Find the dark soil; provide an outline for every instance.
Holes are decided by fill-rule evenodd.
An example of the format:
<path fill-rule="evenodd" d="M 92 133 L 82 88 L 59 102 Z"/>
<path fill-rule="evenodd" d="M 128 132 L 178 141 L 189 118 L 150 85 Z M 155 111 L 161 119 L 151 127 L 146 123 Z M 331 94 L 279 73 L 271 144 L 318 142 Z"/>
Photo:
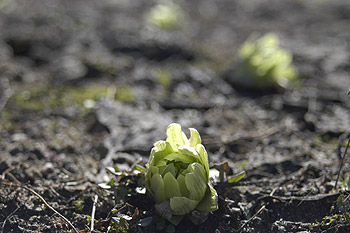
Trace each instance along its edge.
<path fill-rule="evenodd" d="M 350 4 L 348 0 L 256 0 L 218 1 L 206 0 L 176 1 L 183 10 L 186 18 L 180 27 L 173 30 L 162 30 L 148 24 L 143 17 L 156 1 L 98 0 L 7 0 L 0 3 L 0 232 L 75 232 L 91 232 L 91 218 L 95 232 L 350 232 L 348 200 L 338 201 L 339 197 L 348 197 L 348 184 L 341 182 L 334 188 L 341 159 L 346 147 L 350 125 L 350 98 L 347 94 L 350 87 Z M 145 165 L 154 142 L 165 138 L 166 127 L 173 122 L 179 122 L 184 128 L 193 127 L 199 130 L 208 153 L 211 166 L 227 161 L 229 165 L 228 178 L 241 171 L 246 171 L 246 177 L 237 183 L 220 182 L 216 179 L 214 185 L 219 195 L 219 210 L 210 214 L 203 224 L 196 226 L 186 219 L 175 227 L 160 218 L 144 188 L 144 175 L 135 168 L 136 164 Z M 236 64 L 238 48 L 252 32 L 264 33 L 273 32 L 279 36 L 282 46 L 293 53 L 295 66 L 303 79 L 303 85 L 296 89 L 256 90 L 233 85 L 229 81 Z M 349 159 L 345 158 L 341 178 L 350 176 Z"/>

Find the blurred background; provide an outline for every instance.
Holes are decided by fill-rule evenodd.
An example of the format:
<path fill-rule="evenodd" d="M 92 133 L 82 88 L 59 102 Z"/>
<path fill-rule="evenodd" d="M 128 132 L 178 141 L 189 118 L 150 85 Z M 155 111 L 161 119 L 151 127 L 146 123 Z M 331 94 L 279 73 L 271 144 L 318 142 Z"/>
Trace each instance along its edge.
<path fill-rule="evenodd" d="M 184 128 L 191 127 L 198 129 L 208 152 L 211 166 L 228 160 L 230 176 L 244 169 L 248 173 L 243 182 L 255 182 L 249 192 L 267 192 L 282 196 L 327 194 L 335 182 L 340 157 L 345 148 L 344 141 L 350 128 L 350 108 L 348 92 L 350 87 L 350 2 L 346 0 L 166 0 L 153 1 L 143 0 L 0 0 L 0 174 L 11 173 L 12 179 L 46 189 L 54 184 L 63 186 L 55 186 L 62 196 L 71 191 L 83 190 L 89 195 L 95 192 L 89 185 L 109 181 L 104 168 L 109 166 L 127 171 L 137 163 L 145 165 L 154 142 L 165 138 L 166 127 L 173 122 L 179 122 Z M 265 183 L 274 179 L 290 179 L 290 177 L 304 177 L 277 190 L 273 189 L 283 183 L 279 180 L 272 184 Z M 0 216 L 4 219 L 17 207 L 7 208 Z M 247 194 L 236 190 L 230 198 L 234 199 Z M 348 174 L 350 167 L 348 162 L 343 167 L 342 177 Z M 74 216 L 74 223 L 84 225 L 84 221 Z M 228 225 L 222 217 L 214 224 Z M 99 216 L 108 215 L 100 209 Z M 88 207 L 83 214 L 90 214 Z"/>

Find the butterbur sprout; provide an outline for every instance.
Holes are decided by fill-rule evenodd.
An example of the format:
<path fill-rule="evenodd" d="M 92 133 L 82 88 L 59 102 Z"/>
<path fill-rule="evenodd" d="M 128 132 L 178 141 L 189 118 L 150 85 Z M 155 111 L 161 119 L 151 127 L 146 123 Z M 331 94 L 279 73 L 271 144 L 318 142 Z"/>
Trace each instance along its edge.
<path fill-rule="evenodd" d="M 218 209 L 216 190 L 209 184 L 209 171 L 208 156 L 204 147 L 201 143 L 200 135 L 196 129 L 190 127 L 190 138 L 188 139 L 179 124 L 174 123 L 169 125 L 166 132 L 167 136 L 166 141 L 157 141 L 152 148 L 146 176 L 146 185 L 150 194 L 156 202 L 155 207 L 160 215 L 176 225 L 182 220 L 187 214 L 194 223 L 201 222 L 193 216 L 205 216 L 210 212 Z"/>
<path fill-rule="evenodd" d="M 279 38 L 274 33 L 268 33 L 255 40 L 251 37 L 245 42 L 241 46 L 238 53 L 240 61 L 234 75 L 236 79 L 234 81 L 249 87 L 266 88 L 276 85 L 286 88 L 294 86 L 299 81 L 299 77 L 293 64 L 292 63 L 292 54 L 289 50 L 284 49 L 279 46 Z"/>
<path fill-rule="evenodd" d="M 181 8 L 173 2 L 169 0 L 164 0 L 154 6 L 148 11 L 146 15 L 146 19 L 150 24 L 160 28 L 163 29 L 173 29 L 179 26 L 181 23 L 183 19 L 183 13 Z"/>

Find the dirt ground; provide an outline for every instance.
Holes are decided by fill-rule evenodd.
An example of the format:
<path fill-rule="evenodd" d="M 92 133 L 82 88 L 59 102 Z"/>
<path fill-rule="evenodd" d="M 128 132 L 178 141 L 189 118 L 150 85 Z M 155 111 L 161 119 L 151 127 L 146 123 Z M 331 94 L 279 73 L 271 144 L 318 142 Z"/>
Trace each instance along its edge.
<path fill-rule="evenodd" d="M 350 183 L 340 181 L 335 189 L 340 160 L 345 151 L 350 127 L 350 44 L 350 4 L 348 0 L 223 0 L 219 1 L 209 0 L 175 1 L 183 10 L 183 20 L 177 28 L 164 30 L 151 25 L 144 17 L 156 1 L 129 0 L 1 0 L 0 8 L 0 232 L 196 232 L 200 233 L 257 232 L 350 232 L 348 191 Z M 198 226 L 185 219 L 176 227 L 159 217 L 154 207 L 154 201 L 145 193 L 144 174 L 139 172 L 136 165 L 145 166 L 154 142 L 165 138 L 166 127 L 173 122 L 180 123 L 184 128 L 193 127 L 199 131 L 209 155 L 210 167 L 228 161 L 227 179 L 244 170 L 247 175 L 237 183 L 213 181 L 219 197 L 219 210 L 209 214 L 207 221 Z M 282 46 L 293 53 L 293 62 L 302 78 L 302 85 L 294 89 L 275 88 L 267 90 L 246 89 L 229 81 L 237 64 L 237 49 L 253 32 L 263 34 L 270 32 L 278 34 Z M 340 177 L 346 180 L 350 175 L 349 159 L 346 156 Z"/>

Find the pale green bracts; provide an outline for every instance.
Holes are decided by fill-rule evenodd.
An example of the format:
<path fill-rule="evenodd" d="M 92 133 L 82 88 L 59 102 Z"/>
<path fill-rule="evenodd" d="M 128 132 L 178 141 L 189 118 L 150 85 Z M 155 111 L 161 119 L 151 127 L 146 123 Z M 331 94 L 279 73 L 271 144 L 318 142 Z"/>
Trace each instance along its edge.
<path fill-rule="evenodd" d="M 156 202 L 155 207 L 160 215 L 176 225 L 180 222 L 185 215 L 193 211 L 208 212 L 214 211 L 218 209 L 217 200 L 217 194 L 215 190 L 209 183 L 209 171 L 208 156 L 204 147 L 201 143 L 201 139 L 199 134 L 196 129 L 190 127 L 190 138 L 188 139 L 182 130 L 180 125 L 174 123 L 169 125 L 166 132 L 167 136 L 166 141 L 157 141 L 151 151 L 150 159 L 146 176 L 146 185 L 149 192 Z"/>

